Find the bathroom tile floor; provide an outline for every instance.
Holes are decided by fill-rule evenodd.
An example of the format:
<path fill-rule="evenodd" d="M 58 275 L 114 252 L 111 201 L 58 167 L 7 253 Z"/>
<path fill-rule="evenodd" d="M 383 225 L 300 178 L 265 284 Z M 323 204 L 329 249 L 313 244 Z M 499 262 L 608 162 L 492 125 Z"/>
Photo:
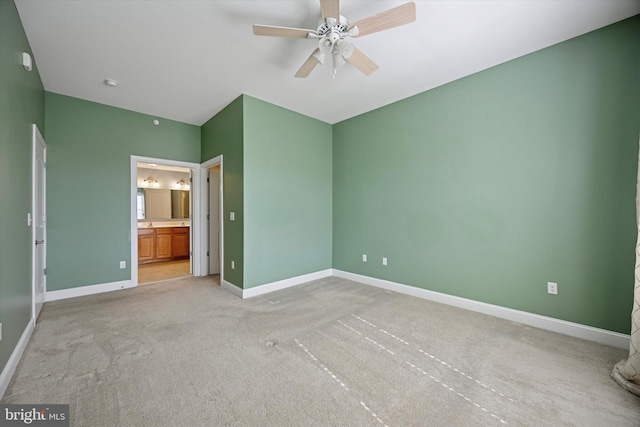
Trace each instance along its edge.
<path fill-rule="evenodd" d="M 152 283 L 160 281 L 178 278 L 188 276 L 190 275 L 190 259 L 185 260 L 171 261 L 158 263 L 142 264 L 138 266 L 138 284 L 140 285 Z"/>

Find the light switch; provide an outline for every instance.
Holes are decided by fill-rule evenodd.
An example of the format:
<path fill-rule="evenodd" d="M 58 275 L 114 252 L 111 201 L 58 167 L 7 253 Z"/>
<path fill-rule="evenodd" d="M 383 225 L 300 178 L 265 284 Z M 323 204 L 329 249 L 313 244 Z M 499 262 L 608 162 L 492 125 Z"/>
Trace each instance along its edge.
<path fill-rule="evenodd" d="M 235 221 L 235 212 L 230 212 L 230 221 Z"/>

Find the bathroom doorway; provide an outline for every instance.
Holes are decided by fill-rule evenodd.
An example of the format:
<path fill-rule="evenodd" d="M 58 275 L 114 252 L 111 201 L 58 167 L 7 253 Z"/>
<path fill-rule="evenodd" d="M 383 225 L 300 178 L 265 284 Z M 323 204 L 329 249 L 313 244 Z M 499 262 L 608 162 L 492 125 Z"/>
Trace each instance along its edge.
<path fill-rule="evenodd" d="M 197 211 L 198 199 L 194 186 L 197 165 L 181 162 L 132 156 L 132 226 L 131 230 L 132 250 L 131 262 L 132 282 L 139 286 L 198 274 L 195 254 L 198 246 L 194 239 L 194 232 L 197 227 L 194 218 Z"/>

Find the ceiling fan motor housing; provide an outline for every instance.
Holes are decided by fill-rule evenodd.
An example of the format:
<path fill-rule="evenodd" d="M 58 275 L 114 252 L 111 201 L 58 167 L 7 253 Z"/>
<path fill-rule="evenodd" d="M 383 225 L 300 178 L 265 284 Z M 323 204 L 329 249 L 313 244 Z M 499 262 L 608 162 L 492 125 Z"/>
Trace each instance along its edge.
<path fill-rule="evenodd" d="M 322 53 L 329 54 L 338 53 L 338 42 L 345 39 L 349 34 L 348 30 L 349 21 L 341 14 L 339 22 L 332 18 L 321 19 L 317 29 L 317 36 L 320 40 L 319 46 L 322 52 Z"/>
<path fill-rule="evenodd" d="M 346 35 L 349 22 L 344 16 L 340 15 L 339 21 L 337 21 L 333 18 L 321 19 L 319 22 L 317 30 L 317 34 L 321 37 L 333 30 L 337 31 L 338 33 Z"/>

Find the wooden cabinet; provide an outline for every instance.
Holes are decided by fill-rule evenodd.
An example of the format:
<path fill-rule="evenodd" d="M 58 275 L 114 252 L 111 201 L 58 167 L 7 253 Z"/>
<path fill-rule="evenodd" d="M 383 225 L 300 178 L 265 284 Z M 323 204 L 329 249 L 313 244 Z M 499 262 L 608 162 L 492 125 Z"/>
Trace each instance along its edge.
<path fill-rule="evenodd" d="M 155 237 L 154 229 L 138 229 L 138 257 L 139 263 L 150 261 L 154 259 L 154 255 Z"/>
<path fill-rule="evenodd" d="M 161 259 L 167 259 L 172 258 L 173 254 L 172 248 L 173 238 L 173 228 L 155 228 L 156 234 L 156 251 L 155 258 L 160 260 Z"/>
<path fill-rule="evenodd" d="M 190 227 L 163 227 L 161 228 L 144 228 L 138 229 L 138 263 L 140 264 L 175 260 L 189 258 L 190 254 Z"/>
<path fill-rule="evenodd" d="M 177 227 L 173 229 L 173 257 L 189 257 L 190 251 L 190 229 L 187 227 Z"/>

